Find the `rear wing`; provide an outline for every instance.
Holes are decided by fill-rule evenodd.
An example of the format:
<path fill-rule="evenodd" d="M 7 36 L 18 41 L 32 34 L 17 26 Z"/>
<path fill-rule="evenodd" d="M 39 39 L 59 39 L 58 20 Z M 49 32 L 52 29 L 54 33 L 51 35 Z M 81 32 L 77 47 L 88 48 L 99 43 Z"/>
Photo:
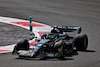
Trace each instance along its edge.
<path fill-rule="evenodd" d="M 58 29 L 62 32 L 69 32 L 78 31 L 78 33 L 81 33 L 81 27 L 77 26 L 57 26 L 57 30 Z"/>

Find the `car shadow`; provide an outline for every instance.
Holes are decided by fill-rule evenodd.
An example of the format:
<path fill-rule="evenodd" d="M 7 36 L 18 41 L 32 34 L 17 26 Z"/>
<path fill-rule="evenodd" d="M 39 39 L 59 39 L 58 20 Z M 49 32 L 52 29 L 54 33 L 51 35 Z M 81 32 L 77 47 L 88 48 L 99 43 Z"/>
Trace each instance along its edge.
<path fill-rule="evenodd" d="M 87 50 L 85 51 L 79 51 L 82 52 L 97 52 L 93 50 Z"/>
<path fill-rule="evenodd" d="M 69 57 L 61 58 L 49 57 L 44 57 L 46 58 L 42 57 L 44 58 L 38 58 L 40 57 L 36 58 L 24 57 L 19 57 L 14 59 L 25 60 L 38 61 L 64 61 L 71 60 L 75 60 L 72 58 L 67 58 Z"/>

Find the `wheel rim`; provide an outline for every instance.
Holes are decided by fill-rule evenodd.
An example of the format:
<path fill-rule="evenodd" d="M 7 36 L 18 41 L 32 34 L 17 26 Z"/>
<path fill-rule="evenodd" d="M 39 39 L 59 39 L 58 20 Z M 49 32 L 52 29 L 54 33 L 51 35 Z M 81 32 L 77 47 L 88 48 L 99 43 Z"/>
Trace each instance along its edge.
<path fill-rule="evenodd" d="M 84 41 L 84 45 L 85 49 L 87 48 L 87 44 L 86 40 L 87 40 L 85 35 Z"/>
<path fill-rule="evenodd" d="M 63 51 L 63 44 L 61 47 L 61 55 L 64 56 Z"/>

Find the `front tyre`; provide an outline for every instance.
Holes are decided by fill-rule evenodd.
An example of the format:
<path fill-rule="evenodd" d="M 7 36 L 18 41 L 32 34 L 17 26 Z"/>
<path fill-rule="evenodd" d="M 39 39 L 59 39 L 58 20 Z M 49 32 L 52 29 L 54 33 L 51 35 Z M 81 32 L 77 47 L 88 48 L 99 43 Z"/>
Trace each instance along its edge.
<path fill-rule="evenodd" d="M 16 49 L 17 51 L 22 50 L 29 50 L 29 44 L 28 40 L 24 39 L 19 39 L 21 40 L 18 40 L 16 47 Z"/>
<path fill-rule="evenodd" d="M 58 58 L 64 58 L 65 56 L 65 44 L 61 41 L 57 42 L 56 42 L 54 46 L 55 50 L 57 50 L 58 54 L 57 55 Z"/>
<path fill-rule="evenodd" d="M 59 47 L 58 50 L 58 56 L 56 57 L 60 58 L 64 58 L 65 56 L 64 49 L 64 45 L 61 45 L 60 49 Z"/>
<path fill-rule="evenodd" d="M 75 45 L 77 50 L 85 51 L 87 49 L 88 45 L 88 38 L 86 34 L 80 35 L 82 34 L 78 34 L 77 36 L 76 34 L 75 41 Z"/>

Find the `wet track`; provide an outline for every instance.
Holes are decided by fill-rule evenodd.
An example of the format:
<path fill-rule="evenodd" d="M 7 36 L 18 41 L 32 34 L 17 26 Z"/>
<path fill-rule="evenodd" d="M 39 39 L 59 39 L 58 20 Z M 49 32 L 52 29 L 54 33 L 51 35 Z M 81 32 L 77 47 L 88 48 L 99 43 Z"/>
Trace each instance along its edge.
<path fill-rule="evenodd" d="M 72 25 L 77 26 L 81 26 L 82 28 L 82 33 L 86 33 L 88 35 L 89 39 L 89 44 L 88 48 L 86 52 L 78 52 L 78 55 L 70 56 L 63 60 L 59 60 L 54 58 L 46 59 L 22 59 L 16 58 L 16 57 L 11 55 L 11 53 L 5 54 L 0 54 L 0 66 L 3 67 L 38 67 L 73 67 L 99 67 L 100 65 L 100 42 L 99 44 L 100 36 L 100 4 L 100 0 L 19 0 L 0 0 L 0 16 L 14 17 L 17 18 L 25 19 L 29 19 L 29 16 L 33 16 L 34 21 L 36 21 L 47 24 L 52 26 L 57 25 L 66 25 L 70 26 Z M 21 35 L 24 33 L 26 33 L 25 35 L 28 35 L 28 33 L 24 32 L 21 32 L 20 36 Z M 4 25 L 5 24 L 0 24 L 0 25 Z M 11 31 L 10 25 L 9 28 Z M 2 34 L 0 31 L 0 35 Z M 12 36 L 11 39 L 13 39 L 14 40 Z M 14 41 L 11 43 L 15 42 L 17 41 Z M 16 37 L 17 39 L 19 38 L 17 37 Z M 7 44 L 6 41 L 5 44 Z M 0 45 L 2 45 L 1 42 Z M 18 30 L 21 31 L 23 30 Z M 12 32 L 14 33 L 13 30 Z M 4 27 L 3 29 L 5 29 Z"/>

